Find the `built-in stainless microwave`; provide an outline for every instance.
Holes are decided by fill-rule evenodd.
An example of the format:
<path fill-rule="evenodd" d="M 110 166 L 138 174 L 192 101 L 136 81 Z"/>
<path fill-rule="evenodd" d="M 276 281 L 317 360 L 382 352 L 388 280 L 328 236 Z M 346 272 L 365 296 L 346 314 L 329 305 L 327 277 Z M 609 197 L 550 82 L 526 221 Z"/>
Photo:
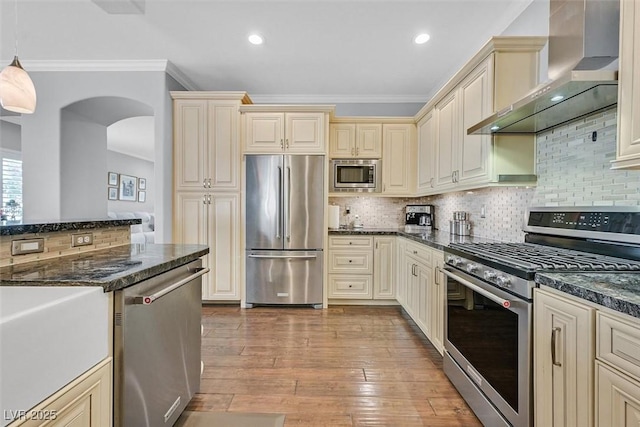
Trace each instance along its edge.
<path fill-rule="evenodd" d="M 381 160 L 377 159 L 332 159 L 330 164 L 331 186 L 330 192 L 380 192 L 382 187 L 381 182 Z"/>

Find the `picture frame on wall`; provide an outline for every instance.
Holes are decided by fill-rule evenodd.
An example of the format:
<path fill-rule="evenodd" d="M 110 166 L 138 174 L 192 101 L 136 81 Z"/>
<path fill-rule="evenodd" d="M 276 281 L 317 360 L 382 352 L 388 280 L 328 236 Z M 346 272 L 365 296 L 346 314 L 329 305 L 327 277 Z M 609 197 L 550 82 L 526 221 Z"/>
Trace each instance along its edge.
<path fill-rule="evenodd" d="M 138 189 L 141 190 L 146 190 L 146 179 L 144 178 L 139 178 L 138 181 Z"/>
<path fill-rule="evenodd" d="M 108 187 L 108 200 L 118 200 L 118 188 L 116 187 Z"/>
<path fill-rule="evenodd" d="M 111 186 L 118 186 L 118 174 L 114 172 L 108 172 L 108 185 Z"/>
<path fill-rule="evenodd" d="M 137 181 L 137 177 L 121 174 L 120 175 L 119 196 L 119 200 L 124 201 L 137 201 L 137 186 L 136 188 Z"/>
<path fill-rule="evenodd" d="M 146 200 L 146 191 L 139 191 L 138 194 L 138 202 L 144 203 Z"/>

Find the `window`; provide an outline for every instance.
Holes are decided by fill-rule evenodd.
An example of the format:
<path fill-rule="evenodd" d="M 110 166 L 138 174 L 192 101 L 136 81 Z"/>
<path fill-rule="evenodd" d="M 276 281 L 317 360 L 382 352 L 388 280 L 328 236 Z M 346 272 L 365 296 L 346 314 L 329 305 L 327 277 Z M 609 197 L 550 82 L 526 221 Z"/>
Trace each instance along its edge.
<path fill-rule="evenodd" d="M 22 162 L 19 153 L 12 154 L 2 152 L 2 206 L 0 206 L 3 220 L 17 221 L 21 221 L 23 216 L 22 183 Z"/>

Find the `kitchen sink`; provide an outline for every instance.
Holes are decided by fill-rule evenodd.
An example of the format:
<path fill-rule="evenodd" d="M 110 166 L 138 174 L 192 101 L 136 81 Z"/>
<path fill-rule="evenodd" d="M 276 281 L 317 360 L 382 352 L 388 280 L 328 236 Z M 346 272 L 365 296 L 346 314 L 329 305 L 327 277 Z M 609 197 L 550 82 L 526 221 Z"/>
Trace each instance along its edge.
<path fill-rule="evenodd" d="M 0 413 L 5 414 L 0 421 L 0 427 L 10 423 L 8 419 L 22 411 L 27 411 L 108 356 L 109 348 L 108 337 L 109 325 L 108 296 L 101 287 L 61 287 L 18 286 L 14 287 L 0 287 L 0 379 Z"/>

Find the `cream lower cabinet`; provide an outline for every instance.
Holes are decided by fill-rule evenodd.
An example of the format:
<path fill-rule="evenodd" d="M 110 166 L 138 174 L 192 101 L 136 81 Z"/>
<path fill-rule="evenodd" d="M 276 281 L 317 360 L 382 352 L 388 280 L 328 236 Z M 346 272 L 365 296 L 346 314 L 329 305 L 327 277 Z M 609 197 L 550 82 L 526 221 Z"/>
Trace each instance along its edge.
<path fill-rule="evenodd" d="M 4 414 L 5 418 L 17 416 L 17 420 L 10 424 L 9 427 L 34 427 L 38 426 L 61 427 L 110 427 L 112 423 L 112 367 L 111 358 L 108 358 L 79 377 L 34 408 L 25 412 L 25 414 Z"/>
<path fill-rule="evenodd" d="M 576 301 L 563 297 L 557 293 L 535 288 L 534 293 L 534 397 L 535 426 L 540 427 L 586 427 L 593 426 L 593 394 L 594 334 L 595 310 Z"/>
<path fill-rule="evenodd" d="M 373 237 L 351 235 L 349 236 L 329 236 L 328 255 L 328 299 L 373 299 Z"/>
<path fill-rule="evenodd" d="M 204 244 L 210 246 L 210 253 L 203 258 L 203 266 L 211 268 L 211 273 L 203 276 L 203 300 L 207 301 L 230 300 L 240 300 L 240 295 L 238 283 L 239 237 L 239 195 L 222 193 L 203 193 L 181 192 L 176 194 L 174 217 L 174 242 L 185 244 Z"/>
<path fill-rule="evenodd" d="M 395 299 L 396 255 L 395 245 L 396 237 L 351 235 L 349 236 L 329 236 L 328 267 L 329 274 L 328 281 L 328 299 L 344 299 L 391 300 Z"/>
<path fill-rule="evenodd" d="M 374 236 L 374 267 L 373 282 L 374 280 L 373 295 L 373 299 L 395 299 L 395 292 L 396 266 L 397 262 L 396 257 L 396 237 Z"/>
<path fill-rule="evenodd" d="M 612 163 L 612 169 L 627 168 L 640 168 L 640 77 L 638 73 L 640 66 L 640 0 L 622 0 L 620 4 L 620 44 L 618 90 L 618 107 L 617 146 L 616 159 Z"/>
<path fill-rule="evenodd" d="M 399 238 L 398 249 L 398 255 L 400 270 L 398 277 L 398 286 L 400 298 L 398 300 L 405 310 L 435 347 L 441 354 L 443 350 L 444 324 L 444 281 L 440 268 L 444 263 L 444 258 L 442 252 L 430 248 L 426 246 L 403 238 Z"/>
<path fill-rule="evenodd" d="M 596 425 L 600 427 L 640 427 L 640 319 L 626 318 L 607 313 L 598 312 L 596 318 L 597 325 L 596 364 Z"/>

